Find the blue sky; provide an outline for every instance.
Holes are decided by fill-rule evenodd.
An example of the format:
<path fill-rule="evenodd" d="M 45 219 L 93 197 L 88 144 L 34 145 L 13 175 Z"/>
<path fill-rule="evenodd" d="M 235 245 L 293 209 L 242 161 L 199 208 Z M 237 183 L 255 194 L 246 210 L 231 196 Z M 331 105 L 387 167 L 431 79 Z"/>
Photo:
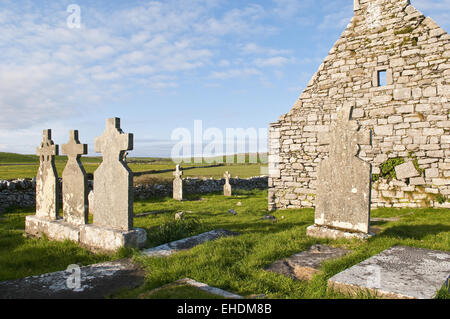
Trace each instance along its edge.
<path fill-rule="evenodd" d="M 81 142 L 89 144 L 92 156 L 94 138 L 102 134 L 106 117 L 121 117 L 123 131 L 135 133 L 135 146 L 131 156 L 169 156 L 172 147 L 171 134 L 176 127 L 193 130 L 194 120 L 202 120 L 204 128 L 216 127 L 225 132 L 225 128 L 265 128 L 289 110 L 353 15 L 353 0 L 291 0 L 237 1 L 231 0 L 103 1 L 18 1 L 0 0 L 0 151 L 34 153 L 43 129 L 52 128 L 55 142 L 61 144 L 67 142 L 69 129 L 79 129 Z M 450 0 L 413 0 L 411 4 L 450 31 Z M 81 29 L 68 29 L 67 20 L 70 14 L 66 10 L 71 3 L 81 8 Z"/>

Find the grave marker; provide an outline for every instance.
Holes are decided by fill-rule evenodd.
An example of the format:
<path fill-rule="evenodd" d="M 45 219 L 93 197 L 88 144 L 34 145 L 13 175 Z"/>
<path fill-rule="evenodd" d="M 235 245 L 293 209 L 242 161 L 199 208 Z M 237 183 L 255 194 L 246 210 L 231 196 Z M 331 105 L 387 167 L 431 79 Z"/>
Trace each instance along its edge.
<path fill-rule="evenodd" d="M 347 237 L 367 238 L 369 234 L 371 187 L 371 165 L 358 158 L 359 144 L 370 144 L 371 138 L 370 131 L 359 131 L 359 126 L 356 121 L 351 120 L 352 106 L 338 108 L 338 118 L 332 125 L 331 133 L 327 136 L 321 136 L 321 144 L 330 144 L 329 158 L 321 161 L 318 170 L 315 219 L 315 225 L 307 228 L 307 235 L 314 237 L 336 238 Z"/>
<path fill-rule="evenodd" d="M 227 170 L 224 175 L 225 180 L 224 191 L 224 196 L 228 197 L 232 196 L 232 188 L 230 182 L 231 175 Z"/>
<path fill-rule="evenodd" d="M 52 138 L 50 129 L 43 131 L 43 140 L 37 150 L 37 154 L 40 160 L 40 164 L 36 178 L 36 216 L 42 218 L 50 220 L 56 220 L 58 212 L 58 196 L 59 198 L 58 177 L 55 162 L 55 156 L 59 154 L 59 150 L 58 145 L 55 145 L 51 138 Z"/>
<path fill-rule="evenodd" d="M 184 200 L 183 199 L 183 181 L 181 177 L 182 177 L 183 173 L 180 169 L 180 165 L 176 165 L 176 170 L 173 174 L 175 178 L 174 177 L 173 186 L 173 199 L 180 201 Z"/>
<path fill-rule="evenodd" d="M 95 210 L 94 221 L 94 225 L 102 227 L 108 227 L 118 230 L 131 230 L 133 226 L 133 174 L 124 161 L 123 162 L 125 152 L 133 149 L 133 134 L 126 134 L 120 129 L 120 118 L 111 118 L 106 121 L 106 128 L 102 136 L 95 139 L 95 151 L 103 154 L 103 161 L 94 173 L 94 204 Z"/>
<path fill-rule="evenodd" d="M 63 195 L 63 206 L 64 220 L 72 224 L 88 224 L 88 182 L 86 172 L 80 160 L 81 156 L 88 154 L 88 148 L 87 144 L 81 144 L 78 139 L 78 131 L 75 130 L 70 132 L 70 137 L 67 144 L 62 145 L 62 153 L 68 156 L 68 161 L 63 173 L 63 185 L 62 189 Z"/>

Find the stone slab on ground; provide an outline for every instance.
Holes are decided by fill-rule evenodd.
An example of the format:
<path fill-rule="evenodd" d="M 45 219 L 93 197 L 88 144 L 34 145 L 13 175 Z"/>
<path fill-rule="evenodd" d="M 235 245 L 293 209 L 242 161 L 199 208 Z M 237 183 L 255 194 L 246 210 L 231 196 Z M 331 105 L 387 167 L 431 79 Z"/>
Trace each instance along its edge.
<path fill-rule="evenodd" d="M 214 230 L 209 232 L 208 232 L 195 236 L 183 239 L 148 249 L 143 251 L 143 254 L 149 257 L 167 257 L 179 251 L 184 250 L 188 250 L 198 245 L 205 243 L 205 242 L 215 240 L 222 237 L 234 236 L 238 235 L 237 233 L 225 230 Z"/>
<path fill-rule="evenodd" d="M 335 248 L 324 245 L 313 245 L 309 250 L 298 253 L 288 258 L 277 261 L 264 269 L 264 270 L 278 273 L 293 279 L 304 280 L 311 280 L 313 275 L 319 272 L 319 270 L 323 262 L 329 260 L 342 257 L 349 253 L 348 250 L 341 248 Z"/>
<path fill-rule="evenodd" d="M 102 299 L 116 292 L 121 289 L 133 289 L 143 284 L 145 275 L 143 271 L 129 260 L 126 259 L 122 260 L 86 266 L 80 268 L 81 280 L 79 289 L 72 289 L 68 288 L 67 281 L 74 272 L 62 271 L 10 281 L 0 282 L 0 299 Z"/>
<path fill-rule="evenodd" d="M 341 292 L 355 294 L 359 291 L 368 291 L 371 293 L 383 298 L 404 299 L 432 299 L 443 286 L 450 275 L 450 252 L 438 251 L 408 247 L 398 246 L 389 249 L 354 266 L 340 273 L 329 279 L 328 286 Z"/>
<path fill-rule="evenodd" d="M 212 287 L 204 283 L 199 282 L 188 278 L 183 278 L 185 279 L 178 280 L 173 283 L 164 286 L 159 288 L 154 289 L 151 291 L 140 295 L 139 298 L 142 299 L 155 293 L 161 290 L 168 288 L 173 288 L 179 286 L 191 286 L 208 293 L 214 295 L 223 297 L 227 299 L 243 299 L 243 297 L 239 295 L 220 289 L 221 288 Z"/>

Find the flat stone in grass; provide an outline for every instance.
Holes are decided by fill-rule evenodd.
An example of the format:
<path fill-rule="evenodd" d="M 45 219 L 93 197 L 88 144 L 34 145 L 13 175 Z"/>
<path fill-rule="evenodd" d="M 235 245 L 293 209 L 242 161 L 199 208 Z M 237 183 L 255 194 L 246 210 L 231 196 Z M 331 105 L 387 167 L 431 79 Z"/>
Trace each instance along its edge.
<path fill-rule="evenodd" d="M 344 293 L 356 294 L 365 291 L 382 298 L 403 299 L 432 299 L 443 286 L 450 274 L 450 252 L 438 251 L 408 247 L 397 246 L 389 249 L 354 266 L 340 273 L 329 279 L 328 283 L 328 287 Z"/>
<path fill-rule="evenodd" d="M 170 290 L 185 286 L 193 287 L 209 295 L 216 296 L 227 299 L 243 299 L 242 296 L 220 289 L 221 288 L 212 287 L 206 284 L 187 278 L 185 278 L 159 288 L 154 289 L 149 292 L 141 294 L 138 298 L 141 299 L 146 299 L 164 291 L 165 290 L 169 291 Z M 191 296 L 186 296 L 187 298 Z"/>
<path fill-rule="evenodd" d="M 132 289 L 141 285 L 144 281 L 144 272 L 129 260 L 118 260 L 120 261 L 109 262 L 82 267 L 80 269 L 80 288 L 69 289 L 67 282 L 73 278 L 74 272 L 62 271 L 15 280 L 0 282 L 0 299 L 79 299 L 104 298 L 109 295 L 114 293 L 121 289 Z"/>
<path fill-rule="evenodd" d="M 230 231 L 224 230 L 214 230 L 212 231 L 195 236 L 168 243 L 160 246 L 148 249 L 143 251 L 143 254 L 152 257 L 167 257 L 179 251 L 184 250 L 188 250 L 198 245 L 205 243 L 205 242 L 215 240 L 222 237 L 235 236 L 239 234 Z"/>
<path fill-rule="evenodd" d="M 266 268 L 265 270 L 278 273 L 293 279 L 304 280 L 311 280 L 313 275 L 319 272 L 319 270 L 323 262 L 329 260 L 345 256 L 348 252 L 347 250 L 340 248 L 335 248 L 324 245 L 314 245 L 307 251 L 298 253 L 286 259 L 277 261 Z"/>

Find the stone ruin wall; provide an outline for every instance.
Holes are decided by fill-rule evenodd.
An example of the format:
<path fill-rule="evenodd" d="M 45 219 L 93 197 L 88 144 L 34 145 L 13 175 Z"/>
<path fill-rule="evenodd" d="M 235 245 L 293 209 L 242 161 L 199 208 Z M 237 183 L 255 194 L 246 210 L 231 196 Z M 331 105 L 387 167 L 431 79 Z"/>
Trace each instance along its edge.
<path fill-rule="evenodd" d="M 30 207 L 35 205 L 36 191 L 36 180 L 24 179 L 10 181 L 4 180 L 0 180 L 0 214 L 6 209 L 12 207 Z M 190 178 L 185 178 L 183 181 L 184 194 L 205 194 L 223 192 L 223 187 L 225 183 L 225 179 L 212 179 Z M 139 185 L 134 185 L 134 195 L 135 199 L 144 200 L 156 197 L 164 197 L 172 195 L 172 180 L 166 183 Z M 234 190 L 244 190 L 267 189 L 268 181 L 268 176 L 259 176 L 246 179 L 240 178 L 233 178 L 229 180 Z M 93 190 L 93 183 L 91 179 L 89 182 L 89 189 Z M 61 195 L 58 201 L 61 208 L 62 200 L 62 195 L 60 190 Z M 57 186 L 61 189 L 61 178 Z"/>
<path fill-rule="evenodd" d="M 354 107 L 352 118 L 358 120 L 362 128 L 372 129 L 372 146 L 361 146 L 359 158 L 372 164 L 373 174 L 380 174 L 380 165 L 392 158 L 402 157 L 406 162 L 413 161 L 421 173 L 420 177 L 401 180 L 380 179 L 372 184 L 372 207 L 450 207 L 450 203 L 437 200 L 437 195 L 449 199 L 450 190 L 450 36 L 431 19 L 424 16 L 405 0 L 355 0 L 355 15 L 301 95 L 291 111 L 270 126 L 269 159 L 269 209 L 314 207 L 317 168 L 320 161 L 327 156 L 327 146 L 318 144 L 318 132 L 328 132 L 330 122 L 336 118 L 336 107 L 349 104 Z M 378 87 L 377 76 L 379 70 L 386 70 L 386 86 Z"/>

